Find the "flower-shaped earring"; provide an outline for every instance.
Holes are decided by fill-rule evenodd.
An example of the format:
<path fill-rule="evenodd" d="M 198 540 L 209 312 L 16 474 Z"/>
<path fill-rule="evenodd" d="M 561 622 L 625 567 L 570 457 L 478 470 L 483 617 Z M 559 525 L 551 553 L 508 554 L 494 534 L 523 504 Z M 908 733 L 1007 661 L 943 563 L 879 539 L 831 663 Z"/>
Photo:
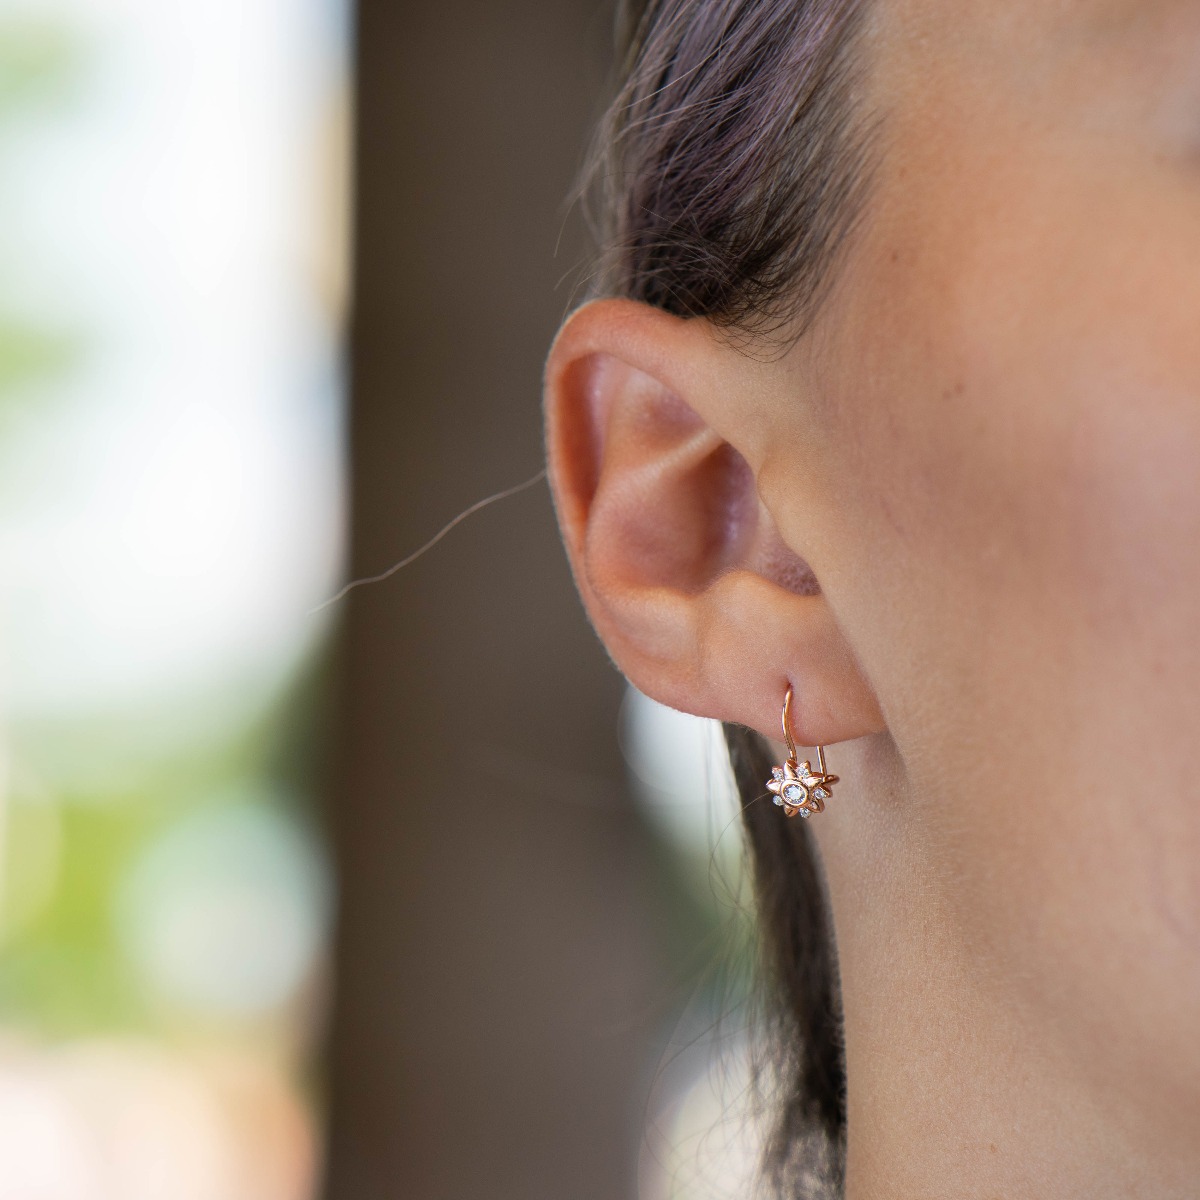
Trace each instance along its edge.
<path fill-rule="evenodd" d="M 832 786 L 838 782 L 838 777 L 827 773 L 823 746 L 817 746 L 819 771 L 814 772 L 809 761 L 798 762 L 795 742 L 791 729 L 790 712 L 793 690 L 789 684 L 783 707 L 782 724 L 789 755 L 783 766 L 772 767 L 772 780 L 767 781 L 766 788 L 775 795 L 774 804 L 782 807 L 789 818 L 799 815 L 806 819 L 813 814 L 824 810 L 824 801 L 830 797 Z"/>

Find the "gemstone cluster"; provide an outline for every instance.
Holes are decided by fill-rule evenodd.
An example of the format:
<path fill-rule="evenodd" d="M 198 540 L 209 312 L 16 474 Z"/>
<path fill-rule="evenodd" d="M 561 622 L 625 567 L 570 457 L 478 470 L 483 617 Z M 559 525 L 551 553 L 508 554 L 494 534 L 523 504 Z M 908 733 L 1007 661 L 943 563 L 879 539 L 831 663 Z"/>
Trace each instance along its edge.
<path fill-rule="evenodd" d="M 790 758 L 782 767 L 772 767 L 772 779 L 766 783 L 767 789 L 774 794 L 774 804 L 783 807 L 788 817 L 799 815 L 806 819 L 814 813 L 824 811 L 824 800 L 829 799 L 830 793 L 825 785 L 830 781 L 827 775 L 812 773 L 810 761 L 798 762 Z"/>

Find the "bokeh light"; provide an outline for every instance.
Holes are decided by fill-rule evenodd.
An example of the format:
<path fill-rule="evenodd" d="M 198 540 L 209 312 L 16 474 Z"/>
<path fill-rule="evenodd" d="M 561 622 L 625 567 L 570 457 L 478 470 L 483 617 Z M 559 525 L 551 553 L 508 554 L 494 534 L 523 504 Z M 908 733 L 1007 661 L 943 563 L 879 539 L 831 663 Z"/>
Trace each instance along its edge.
<path fill-rule="evenodd" d="M 323 1016 L 333 892 L 316 797 L 330 615 L 312 611 L 336 588 L 342 552 L 342 354 L 347 252 L 348 8 L 336 0 L 2 0 L 0 7 L 0 804 L 0 1200 L 300 1200 L 313 1194 L 320 1158 L 319 1090 L 312 1081 Z"/>

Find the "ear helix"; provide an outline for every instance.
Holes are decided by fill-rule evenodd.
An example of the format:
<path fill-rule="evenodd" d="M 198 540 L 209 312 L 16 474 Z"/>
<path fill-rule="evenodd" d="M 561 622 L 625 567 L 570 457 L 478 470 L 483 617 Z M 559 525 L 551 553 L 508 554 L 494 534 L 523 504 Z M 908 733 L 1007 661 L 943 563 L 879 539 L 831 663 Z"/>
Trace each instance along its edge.
<path fill-rule="evenodd" d="M 827 773 L 824 746 L 817 746 L 819 771 L 813 772 L 809 761 L 798 762 L 795 740 L 792 732 L 790 715 L 794 689 L 789 684 L 782 709 L 782 727 L 789 754 L 785 764 L 772 768 L 772 777 L 766 784 L 767 789 L 775 795 L 774 804 L 783 808 L 788 818 L 798 815 L 806 819 L 824 809 L 824 801 L 830 797 L 833 785 L 838 782 L 838 776 Z"/>

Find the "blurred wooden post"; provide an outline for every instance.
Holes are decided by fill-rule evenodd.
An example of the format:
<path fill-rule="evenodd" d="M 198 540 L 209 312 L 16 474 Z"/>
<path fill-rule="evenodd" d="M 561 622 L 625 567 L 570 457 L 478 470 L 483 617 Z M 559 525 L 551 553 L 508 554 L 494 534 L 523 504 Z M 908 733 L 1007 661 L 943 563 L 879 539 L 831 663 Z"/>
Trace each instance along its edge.
<path fill-rule="evenodd" d="M 330 1066 L 331 1143 L 325 1194 L 333 1200 L 613 1200 L 631 1195 L 654 1021 L 662 1020 L 664 994 L 645 841 L 624 790 L 614 731 L 621 684 L 586 624 L 569 581 L 544 484 L 471 517 L 425 558 L 387 582 L 357 591 L 344 606 L 338 763 L 329 800 L 342 886 Z M 530 476 L 541 466 L 539 376 L 544 353 L 569 296 L 560 280 L 580 259 L 578 222 L 570 222 L 556 258 L 565 199 L 596 111 L 608 48 L 610 14 L 591 0 L 473 0 L 421 5 L 361 0 L 358 21 L 356 276 L 352 343 L 353 573 L 372 574 L 402 557 L 468 504 Z"/>

